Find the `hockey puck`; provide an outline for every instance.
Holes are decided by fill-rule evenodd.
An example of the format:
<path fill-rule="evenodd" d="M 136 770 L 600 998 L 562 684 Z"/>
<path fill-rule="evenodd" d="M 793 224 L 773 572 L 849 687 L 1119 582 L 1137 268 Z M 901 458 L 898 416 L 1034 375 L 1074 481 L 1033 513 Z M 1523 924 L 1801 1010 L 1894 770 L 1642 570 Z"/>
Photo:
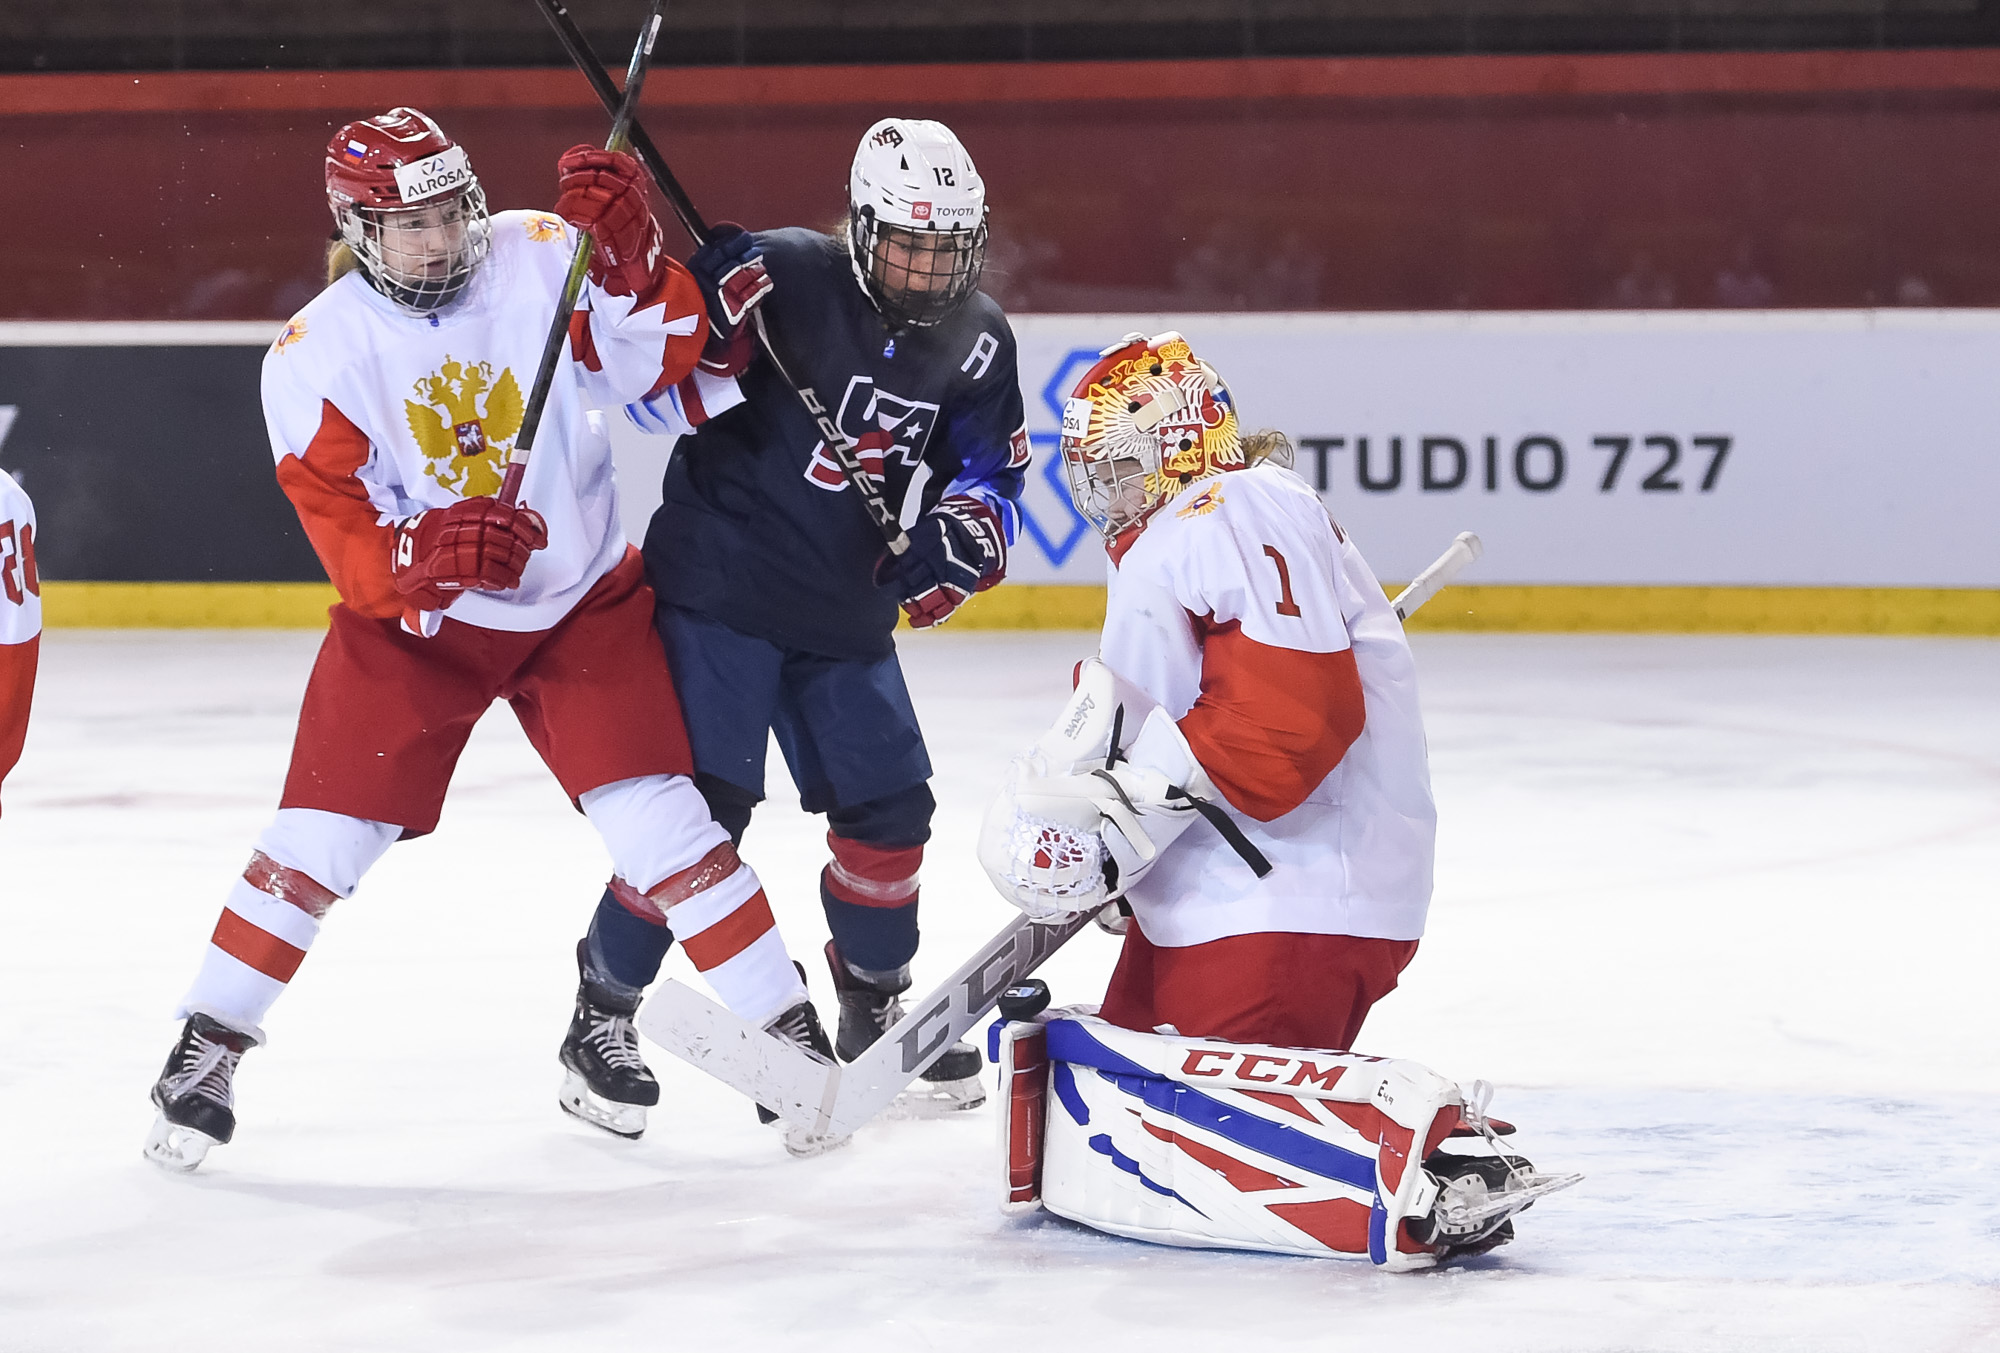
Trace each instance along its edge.
<path fill-rule="evenodd" d="M 1004 990 L 998 1001 L 998 1012 L 1003 1019 L 1010 1021 L 1030 1020 L 1048 1008 L 1052 1000 L 1048 985 L 1039 979 L 1029 978 Z"/>

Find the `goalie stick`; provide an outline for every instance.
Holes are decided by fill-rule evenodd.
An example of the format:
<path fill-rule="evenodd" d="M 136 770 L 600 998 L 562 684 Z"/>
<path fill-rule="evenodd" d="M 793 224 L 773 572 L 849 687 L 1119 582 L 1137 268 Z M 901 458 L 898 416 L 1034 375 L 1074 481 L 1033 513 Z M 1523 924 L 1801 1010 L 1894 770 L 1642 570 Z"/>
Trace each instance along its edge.
<path fill-rule="evenodd" d="M 1479 537 L 1471 532 L 1461 532 L 1444 554 L 1420 573 L 1391 603 L 1398 620 L 1404 621 L 1434 595 L 1453 580 L 1483 553 L 1483 545 Z"/>
<path fill-rule="evenodd" d="M 813 1138 L 831 1144 L 849 1135 L 887 1108 L 910 1083 L 996 1006 L 1003 991 L 1029 976 L 1105 908 L 1099 908 L 1055 923 L 1039 923 L 1024 916 L 1014 919 L 927 997 L 909 1006 L 903 1018 L 850 1064 L 828 1064 L 746 1022 L 676 979 L 667 980 L 643 1003 L 634 1023 L 654 1042 L 767 1107 Z M 1467 531 L 1393 601 L 1400 619 L 1406 619 L 1481 554 L 1479 538 Z"/>
<path fill-rule="evenodd" d="M 759 309 L 752 314 L 759 341 L 779 378 L 798 396 L 826 447 L 882 536 L 892 556 L 907 552 L 910 541 L 900 522 L 861 465 L 851 440 L 840 430 L 813 389 L 798 383 L 778 356 Z M 630 148 L 644 165 L 696 244 L 706 244 L 712 231 L 644 128 L 635 119 L 630 122 Z M 593 53 L 562 0 L 536 0 L 571 59 L 590 84 L 607 112 L 620 107 L 619 95 L 603 65 Z"/>

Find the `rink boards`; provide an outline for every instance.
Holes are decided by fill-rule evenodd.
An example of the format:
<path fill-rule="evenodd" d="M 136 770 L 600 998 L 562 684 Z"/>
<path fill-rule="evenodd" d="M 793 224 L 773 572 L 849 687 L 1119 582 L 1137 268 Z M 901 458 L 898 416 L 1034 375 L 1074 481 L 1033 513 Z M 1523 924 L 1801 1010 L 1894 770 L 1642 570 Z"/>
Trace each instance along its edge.
<path fill-rule="evenodd" d="M 1992 370 L 2000 353 L 2000 312 L 1979 310 L 1357 314 L 1033 315 L 1015 317 L 1027 425 L 1036 451 L 1007 586 L 979 598 L 960 625 L 1087 627 L 1102 613 L 1103 548 L 1068 504 L 1054 452 L 1062 399 L 1102 346 L 1127 333 L 1179 328 L 1231 384 L 1245 428 L 1278 427 L 1298 444 L 1297 464 L 1386 581 L 1409 578 L 1461 529 L 1479 532 L 1487 547 L 1475 577 L 1424 618 L 1431 628 L 2000 633 L 2000 557 L 1987 547 L 2000 492 Z M 256 368 L 275 324 L 0 324 L 0 466 L 18 473 L 38 502 L 50 624 L 319 625 L 331 595 L 274 483 L 257 407 Z M 628 530 L 641 530 L 668 447 L 621 424 L 615 434 Z"/>

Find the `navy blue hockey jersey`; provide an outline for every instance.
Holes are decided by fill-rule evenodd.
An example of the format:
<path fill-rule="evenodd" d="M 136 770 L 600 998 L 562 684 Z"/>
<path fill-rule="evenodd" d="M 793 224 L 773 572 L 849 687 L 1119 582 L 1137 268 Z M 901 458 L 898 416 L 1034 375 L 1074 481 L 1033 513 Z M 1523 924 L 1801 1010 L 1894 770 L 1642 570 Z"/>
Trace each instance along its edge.
<path fill-rule="evenodd" d="M 705 400 L 689 384 L 627 409 L 635 424 L 655 432 L 682 432 L 664 476 L 662 503 L 643 543 L 649 576 L 662 599 L 778 645 L 841 658 L 874 659 L 890 653 L 899 598 L 872 578 L 886 546 L 876 525 L 820 439 L 812 418 L 762 353 L 720 398 L 711 381 Z M 858 444 L 858 457 L 906 528 L 947 494 L 972 494 L 994 509 L 1012 542 L 1028 454 L 1013 335 L 998 305 L 981 292 L 935 327 L 890 332 L 853 277 L 843 243 L 813 230 L 790 228 L 757 234 L 774 288 L 761 306 L 770 336 L 786 369 L 822 403 L 840 429 Z"/>

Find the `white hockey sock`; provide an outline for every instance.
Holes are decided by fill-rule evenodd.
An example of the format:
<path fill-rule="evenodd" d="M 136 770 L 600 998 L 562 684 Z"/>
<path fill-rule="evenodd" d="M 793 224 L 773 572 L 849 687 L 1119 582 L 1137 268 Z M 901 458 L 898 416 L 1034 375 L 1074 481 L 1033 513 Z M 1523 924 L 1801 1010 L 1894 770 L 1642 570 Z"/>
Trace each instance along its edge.
<path fill-rule="evenodd" d="M 261 838 L 244 875 L 233 883 L 195 979 L 176 1012 L 177 1019 L 200 1012 L 262 1040 L 261 1021 L 296 971 L 317 936 L 322 918 L 335 900 L 350 895 L 364 873 L 401 833 L 395 826 L 308 809 L 281 809 Z"/>
<path fill-rule="evenodd" d="M 613 896 L 631 912 L 668 924 L 694 964 L 729 1009 L 751 1023 L 763 1025 L 808 996 L 786 950 L 755 872 L 738 858 L 726 832 L 710 816 L 705 802 L 686 776 L 650 776 L 619 782 L 584 793 L 578 800 L 608 847 L 618 872 L 612 883 Z"/>

